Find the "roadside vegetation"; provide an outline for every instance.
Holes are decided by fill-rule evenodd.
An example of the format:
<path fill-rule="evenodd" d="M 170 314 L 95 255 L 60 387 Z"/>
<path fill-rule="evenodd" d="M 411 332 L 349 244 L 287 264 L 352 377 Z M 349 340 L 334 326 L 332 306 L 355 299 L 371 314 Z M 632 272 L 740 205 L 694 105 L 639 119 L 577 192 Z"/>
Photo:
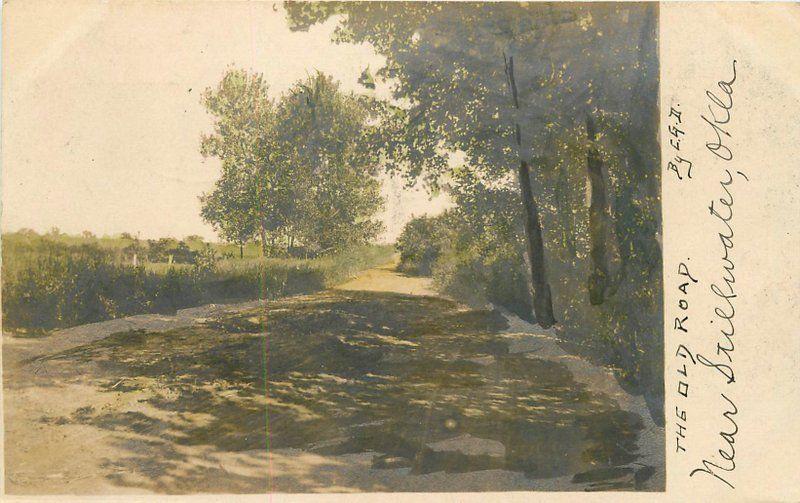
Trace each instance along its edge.
<path fill-rule="evenodd" d="M 408 222 L 395 245 L 401 259 L 397 269 L 407 274 L 433 277 L 435 289 L 450 297 L 473 306 L 485 306 L 489 303 L 502 307 L 529 321 L 535 322 L 525 254 L 525 243 L 520 237 L 521 219 L 514 210 L 512 193 L 502 194 L 506 201 L 495 201 L 484 207 L 463 204 L 436 216 L 418 217 Z M 648 282 L 641 271 L 622 280 L 615 294 L 597 306 L 590 302 L 587 287 L 576 274 L 588 270 L 587 241 L 585 235 L 575 237 L 571 246 L 577 247 L 577 253 L 564 247 L 555 239 L 549 243 L 553 283 L 554 311 L 561 321 L 555 326 L 556 332 L 573 350 L 597 362 L 613 367 L 624 383 L 639 391 L 645 391 L 652 397 L 658 397 L 661 392 L 658 376 L 654 374 L 661 366 L 660 353 L 651 349 L 660 347 L 655 338 L 660 332 L 660 309 L 661 287 L 659 282 Z M 454 198 L 458 202 L 461 196 L 454 190 Z"/>
<path fill-rule="evenodd" d="M 441 290 L 459 299 L 496 302 L 546 328 L 552 327 L 605 363 L 617 367 L 625 381 L 646 392 L 651 404 L 663 403 L 663 331 L 659 184 L 657 5 L 531 4 L 329 2 L 321 4 L 287 3 L 290 26 L 300 31 L 325 22 L 337 23 L 335 42 L 373 45 L 387 63 L 375 72 L 375 80 L 390 87 L 393 100 L 383 104 L 384 143 L 388 169 L 433 188 L 447 190 L 456 207 L 445 216 L 412 222 L 400 242 L 403 270 L 432 274 Z"/>
<path fill-rule="evenodd" d="M 214 302 L 275 297 L 317 291 L 352 277 L 359 271 L 387 262 L 393 254 L 391 247 L 365 245 L 351 248 L 344 252 L 311 259 L 287 257 L 260 258 L 256 255 L 241 259 L 225 245 L 203 243 L 201 239 L 140 241 L 129 237 L 99 238 L 51 233 L 42 237 L 31 231 L 3 234 L 2 263 L 3 327 L 19 334 L 37 334 L 45 331 L 142 313 L 173 313 L 178 309 Z M 260 247 L 254 246 L 255 253 L 260 253 Z"/>
<path fill-rule="evenodd" d="M 170 313 L 182 308 L 211 302 L 276 297 L 320 290 L 353 276 L 356 272 L 388 262 L 394 252 L 391 247 L 372 245 L 384 226 L 373 217 L 384 206 L 377 177 L 379 154 L 370 138 L 375 137 L 374 103 L 353 93 L 344 93 L 334 79 L 319 72 L 297 83 L 277 100 L 270 97 L 264 77 L 231 67 L 216 86 L 204 91 L 202 102 L 214 120 L 212 132 L 201 137 L 201 154 L 219 159 L 221 171 L 213 190 L 200 196 L 201 215 L 227 244 L 205 243 L 199 236 L 142 240 L 129 234 L 99 239 L 87 230 L 80 236 L 67 236 L 54 229 L 43 237 L 28 229 L 3 236 L 3 326 L 20 331 L 37 332 L 141 313 Z"/>
<path fill-rule="evenodd" d="M 409 222 L 397 243 L 402 273 L 432 276 L 440 292 L 473 305 L 497 304 L 547 329 L 553 328 L 583 354 L 616 368 L 624 382 L 645 393 L 659 419 L 663 405 L 663 335 L 658 106 L 657 5 L 587 5 L 369 2 L 286 3 L 289 28 L 303 31 L 326 21 L 337 23 L 335 42 L 371 45 L 386 61 L 373 75 L 367 67 L 359 80 L 364 92 L 345 91 L 332 77 L 315 71 L 276 97 L 263 75 L 232 67 L 201 98 L 214 124 L 199 142 L 202 155 L 219 160 L 220 174 L 213 189 L 200 196 L 202 217 L 229 246 L 224 249 L 195 239 L 143 241 L 124 236 L 106 243 L 87 234 L 78 241 L 53 235 L 32 246 L 45 252 L 25 252 L 23 242 L 4 246 L 4 312 L 7 326 L 53 328 L 140 312 L 163 312 L 219 298 L 269 297 L 322 288 L 343 273 L 388 257 L 391 249 L 368 247 L 384 229 L 376 216 L 383 206 L 378 175 L 388 173 L 449 195 L 455 206 L 441 215 L 421 217 Z M 390 87 L 390 99 L 378 99 L 377 85 Z"/>

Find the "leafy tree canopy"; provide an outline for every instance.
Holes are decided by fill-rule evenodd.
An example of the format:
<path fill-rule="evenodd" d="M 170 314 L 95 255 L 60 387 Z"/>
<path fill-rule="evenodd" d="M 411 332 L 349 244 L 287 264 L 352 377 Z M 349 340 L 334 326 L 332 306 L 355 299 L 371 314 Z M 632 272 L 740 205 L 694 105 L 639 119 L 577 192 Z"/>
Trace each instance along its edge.
<path fill-rule="evenodd" d="M 212 192 L 201 196 L 202 215 L 226 240 L 243 243 L 258 235 L 267 254 L 277 240 L 285 240 L 288 247 L 301 246 L 315 253 L 337 250 L 373 239 L 383 227 L 371 218 L 382 206 L 379 182 L 374 178 L 380 159 L 371 139 L 375 137 L 374 108 L 369 99 L 343 92 L 331 77 L 318 73 L 299 82 L 277 100 L 272 100 L 262 76 L 232 68 L 216 88 L 207 90 L 203 97 L 206 107 L 216 119 L 214 133 L 203 137 L 201 147 L 202 154 L 221 158 L 222 174 Z"/>

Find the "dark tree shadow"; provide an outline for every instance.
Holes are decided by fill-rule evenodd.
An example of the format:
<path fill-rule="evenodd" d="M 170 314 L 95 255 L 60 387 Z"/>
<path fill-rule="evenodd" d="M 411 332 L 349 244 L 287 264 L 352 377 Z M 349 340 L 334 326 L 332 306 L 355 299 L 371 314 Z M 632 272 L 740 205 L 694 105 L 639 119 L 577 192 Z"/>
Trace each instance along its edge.
<path fill-rule="evenodd" d="M 204 479 L 225 477 L 202 463 L 192 469 L 180 446 L 209 446 L 219 452 L 247 452 L 258 465 L 270 449 L 294 448 L 323 455 L 375 452 L 373 468 L 383 468 L 390 457 L 416 475 L 440 471 L 456 473 L 499 468 L 523 473 L 532 478 L 574 475 L 576 483 L 589 482 L 599 489 L 634 489 L 627 465 L 638 458 L 636 442 L 642 423 L 640 416 L 620 410 L 609 398 L 589 392 L 562 364 L 510 352 L 501 332 L 507 325 L 497 311 L 464 308 L 445 299 L 376 292 L 328 291 L 317 295 L 277 300 L 264 309 L 213 319 L 200 326 L 160 333 L 126 332 L 49 357 L 51 364 L 76 365 L 91 362 L 102 389 L 133 392 L 157 385 L 160 390 L 145 401 L 159 413 L 78 411 L 68 421 L 137 436 L 137 441 L 120 443 L 132 456 L 109 461 L 107 467 L 137 466 L 138 479 L 112 474 L 114 483 L 144 487 L 161 492 L 196 492 Z M 432 449 L 431 444 L 465 435 L 499 442 L 504 448 L 503 456 Z M 235 493 L 267 489 L 266 476 L 261 480 L 231 479 L 224 489 Z"/>

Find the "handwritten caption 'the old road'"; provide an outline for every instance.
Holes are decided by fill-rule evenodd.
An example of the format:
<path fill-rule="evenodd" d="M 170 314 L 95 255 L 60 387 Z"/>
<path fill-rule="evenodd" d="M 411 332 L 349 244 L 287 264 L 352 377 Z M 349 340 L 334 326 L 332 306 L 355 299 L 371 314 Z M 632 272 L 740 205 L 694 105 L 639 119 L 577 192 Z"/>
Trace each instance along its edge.
<path fill-rule="evenodd" d="M 675 360 L 677 374 L 668 379 L 668 391 L 675 394 L 675 413 L 668 411 L 667 423 L 673 427 L 671 432 L 676 452 L 688 458 L 691 467 L 687 476 L 694 478 L 706 477 L 731 489 L 735 488 L 736 438 L 740 431 L 736 416 L 740 412 L 735 400 L 736 366 L 736 309 L 740 293 L 736 286 L 736 221 L 737 211 L 735 203 L 749 180 L 745 171 L 737 168 L 735 146 L 735 92 L 737 77 L 737 62 L 733 59 L 726 74 L 710 89 L 705 90 L 704 104 L 700 114 L 681 110 L 679 103 L 670 108 L 667 118 L 667 129 L 671 154 L 666 163 L 667 174 L 680 184 L 691 184 L 697 177 L 697 170 L 702 168 L 714 183 L 703 182 L 703 198 L 707 197 L 701 217 L 711 221 L 700 221 L 696 228 L 704 232 L 713 232 L 712 247 L 691 252 L 705 254 L 714 260 L 701 259 L 693 261 L 716 264 L 701 269 L 693 265 L 691 254 L 677 265 L 677 274 L 668 274 L 668 287 L 677 289 L 677 303 L 667 306 L 666 314 L 676 342 L 670 350 Z M 681 149 L 681 143 L 687 141 L 684 122 L 687 117 L 698 118 L 701 126 L 696 133 L 700 135 L 705 146 L 690 159 L 687 148 Z M 690 398 L 694 390 L 714 390 L 711 394 L 703 393 L 703 404 L 699 408 Z M 701 432 L 713 431 L 712 438 L 693 438 L 691 432 L 701 423 Z M 710 308 L 695 300 L 706 295 L 713 299 Z"/>

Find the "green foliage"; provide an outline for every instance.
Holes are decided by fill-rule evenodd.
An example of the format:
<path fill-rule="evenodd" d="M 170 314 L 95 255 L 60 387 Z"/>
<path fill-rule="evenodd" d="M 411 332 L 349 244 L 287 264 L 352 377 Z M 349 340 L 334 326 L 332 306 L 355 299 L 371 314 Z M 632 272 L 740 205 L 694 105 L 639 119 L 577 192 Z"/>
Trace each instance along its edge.
<path fill-rule="evenodd" d="M 397 244 L 402 256 L 409 256 L 407 267 L 412 267 L 415 257 L 426 256 L 433 260 L 426 268 L 433 277 L 437 287 L 448 295 L 474 305 L 483 305 L 490 302 L 500 305 L 524 318 L 530 318 L 531 302 L 521 229 L 518 194 L 513 187 L 488 186 L 472 171 L 460 170 L 452 181 L 451 196 L 457 206 L 439 216 L 414 219 L 407 224 Z"/>
<path fill-rule="evenodd" d="M 295 147 L 296 154 L 293 169 L 296 207 L 292 219 L 299 240 L 315 253 L 338 251 L 351 246 L 365 243 L 377 236 L 383 228 L 382 224 L 371 217 L 383 207 L 379 181 L 374 176 L 380 162 L 376 152 L 369 140 L 370 104 L 352 93 L 342 93 L 337 82 L 320 72 L 294 86 L 281 101 L 280 108 L 282 134 L 285 142 Z"/>
<path fill-rule="evenodd" d="M 201 137 L 201 153 L 205 156 L 213 156 L 222 160 L 222 175 L 218 180 L 213 191 L 201 196 L 202 209 L 201 214 L 204 220 L 212 224 L 222 238 L 231 242 L 240 243 L 250 240 L 259 230 L 271 229 L 279 224 L 278 219 L 283 205 L 288 202 L 288 195 L 281 191 L 281 171 L 277 169 L 280 153 L 275 147 L 275 105 L 268 95 L 268 86 L 261 75 L 251 75 L 244 71 L 232 69 L 228 71 L 215 89 L 207 89 L 203 95 L 203 104 L 215 118 L 214 133 Z"/>
<path fill-rule="evenodd" d="M 390 80 L 395 101 L 382 107 L 384 130 L 379 138 L 390 169 L 398 170 L 411 181 L 423 178 L 429 186 L 450 185 L 457 207 L 446 240 L 433 233 L 432 240 L 443 243 L 431 271 L 439 287 L 454 296 L 478 302 L 493 300 L 524 316 L 530 314 L 520 190 L 513 172 L 522 159 L 531 166 L 533 200 L 539 208 L 547 277 L 563 335 L 577 343 L 656 396 L 663 396 L 661 284 L 658 120 L 657 6 L 644 4 L 359 2 L 287 3 L 290 26 L 301 31 L 335 16 L 338 42 L 369 43 L 386 58 L 386 66 L 375 71 L 376 78 Z M 603 245 L 609 264 L 608 300 L 597 306 L 591 305 L 587 284 L 591 275 L 591 252 L 599 236 L 591 227 L 587 191 L 599 189 L 588 184 L 587 158 L 591 151 L 602 164 L 605 191 L 611 230 Z M 428 246 L 405 241 L 401 250 L 415 256 Z M 456 166 L 447 159 L 456 150 L 464 153 L 464 166 Z M 589 135 L 588 121 L 597 123 L 597 135 Z M 512 63 L 516 91 L 512 91 L 510 69 Z"/>
<path fill-rule="evenodd" d="M 178 309 L 210 302 L 251 298 L 273 298 L 278 296 L 316 291 L 346 279 L 363 269 L 387 262 L 393 253 L 389 246 L 364 246 L 319 259 L 220 260 L 218 252 L 209 245 L 197 254 L 196 266 L 188 267 L 179 265 L 159 267 L 148 264 L 136 266 L 118 260 L 120 251 L 91 242 L 73 246 L 47 237 L 7 234 L 3 236 L 2 291 L 3 327 L 19 332 L 34 332 L 77 325 L 141 313 L 173 313 Z"/>
<path fill-rule="evenodd" d="M 142 312 L 174 312 L 175 309 L 195 303 L 200 299 L 192 273 L 170 269 L 164 276 L 146 271 L 144 267 L 118 266 L 111 261 L 108 253 L 92 245 L 84 245 L 79 247 L 55 246 L 37 257 L 30 266 L 18 272 L 15 277 L 3 279 L 3 325 L 9 328 L 44 329 L 77 325 Z M 14 261 L 13 257 L 4 257 L 4 270 L 6 261 Z"/>
<path fill-rule="evenodd" d="M 314 255 L 342 250 L 354 245 L 366 243 L 378 235 L 383 226 L 371 218 L 382 206 L 379 182 L 374 177 L 378 163 L 377 150 L 371 147 L 370 105 L 367 100 L 340 91 L 338 83 L 320 72 L 297 83 L 276 102 L 269 98 L 267 87 L 261 75 L 251 75 L 241 70 L 230 70 L 215 89 L 208 89 L 204 95 L 204 103 L 216 120 L 214 133 L 202 139 L 202 154 L 221 158 L 223 172 L 213 192 L 201 196 L 203 218 L 212 224 L 224 239 L 236 243 L 245 243 L 258 234 L 266 255 L 275 254 L 277 241 L 283 241 L 287 252 L 298 246 Z"/>
<path fill-rule="evenodd" d="M 406 224 L 396 243 L 396 247 L 400 254 L 400 261 L 398 269 L 406 273 L 425 276 L 431 276 L 434 264 L 439 257 L 447 234 L 446 229 L 446 214 L 433 217 L 425 216 L 413 218 Z"/>
<path fill-rule="evenodd" d="M 203 272 L 209 272 L 215 270 L 220 258 L 217 252 L 208 244 L 197 253 L 194 262 L 196 269 Z"/>
<path fill-rule="evenodd" d="M 147 240 L 147 259 L 152 262 L 168 262 L 168 250 L 173 249 L 177 246 L 177 240 L 170 238 L 163 238 L 156 240 Z"/>

